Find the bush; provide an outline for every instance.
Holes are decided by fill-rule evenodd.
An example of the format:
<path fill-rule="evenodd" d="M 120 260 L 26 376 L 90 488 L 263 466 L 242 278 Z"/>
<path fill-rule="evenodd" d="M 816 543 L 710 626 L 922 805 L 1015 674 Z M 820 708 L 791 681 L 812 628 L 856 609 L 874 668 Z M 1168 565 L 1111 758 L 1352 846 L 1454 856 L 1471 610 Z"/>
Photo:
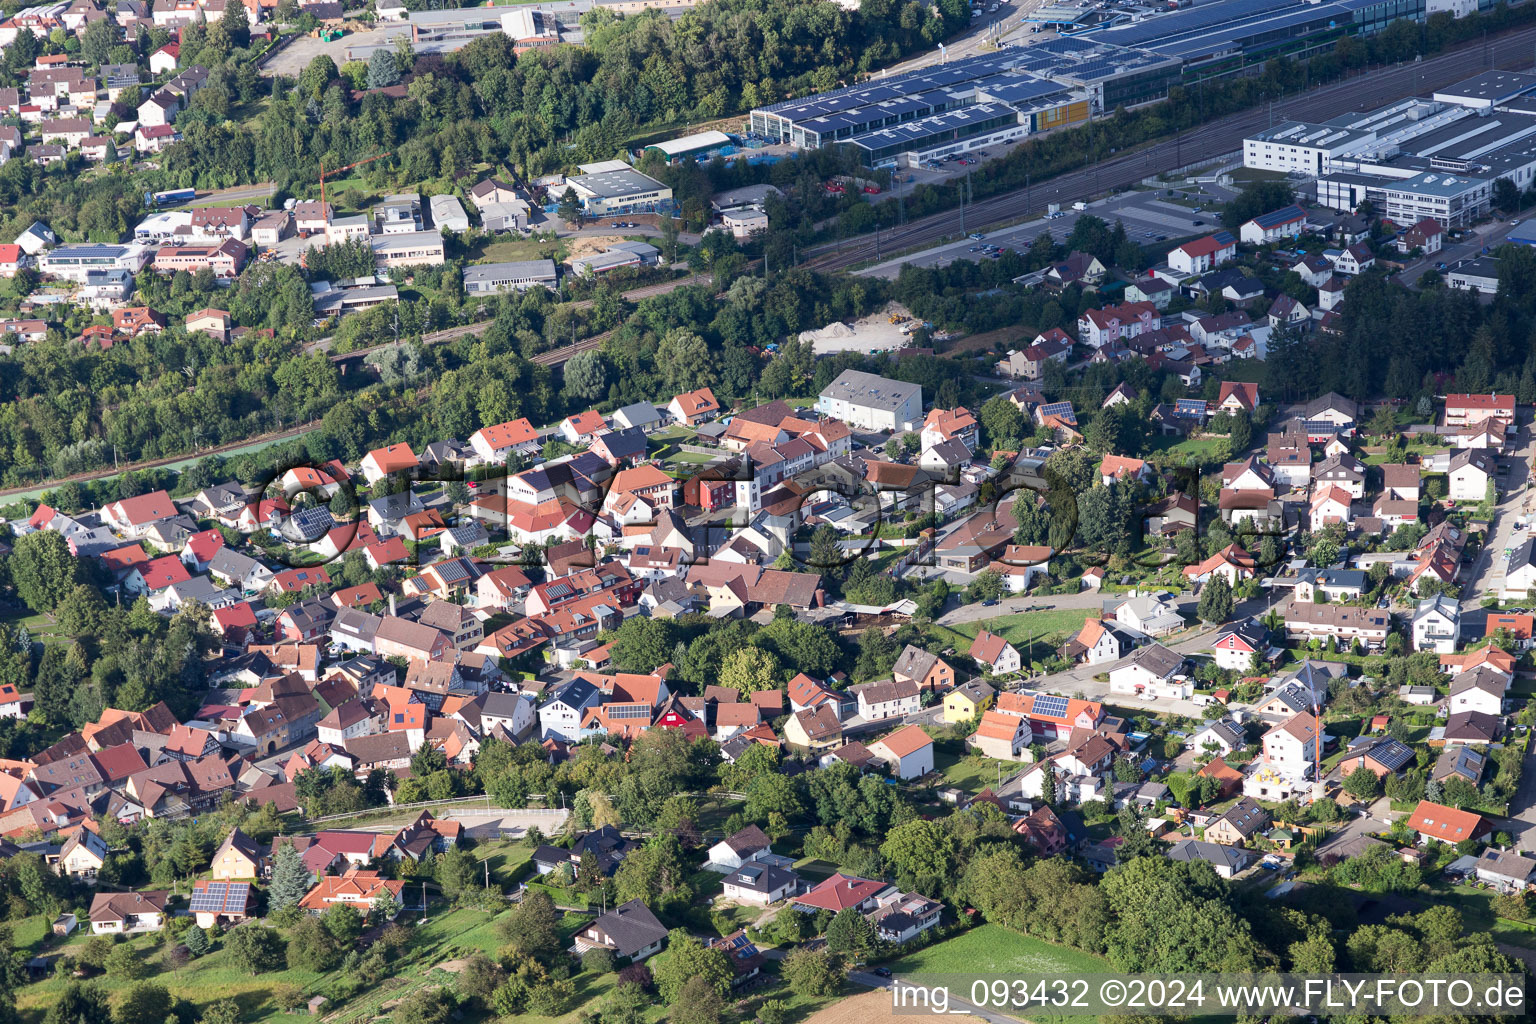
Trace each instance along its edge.
<path fill-rule="evenodd" d="M 614 958 L 610 950 L 598 947 L 594 947 L 583 953 L 581 957 L 581 962 L 583 970 L 589 973 L 599 975 L 611 972 L 613 968 Z"/>
<path fill-rule="evenodd" d="M 642 964 L 632 964 L 621 969 L 618 976 L 620 984 L 634 984 L 647 991 L 652 987 L 653 981 L 650 969 Z"/>

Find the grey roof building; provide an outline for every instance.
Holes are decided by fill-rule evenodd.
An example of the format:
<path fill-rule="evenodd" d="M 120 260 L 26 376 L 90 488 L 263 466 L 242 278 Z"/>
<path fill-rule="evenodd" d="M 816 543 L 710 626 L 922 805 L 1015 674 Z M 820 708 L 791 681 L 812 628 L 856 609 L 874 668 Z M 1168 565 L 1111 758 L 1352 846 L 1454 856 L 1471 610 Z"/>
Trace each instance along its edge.
<path fill-rule="evenodd" d="M 456 198 L 450 195 L 443 194 L 430 197 L 429 207 L 433 223 L 441 230 L 449 230 L 461 233 L 469 229 L 469 221 L 467 215 Z"/>
<path fill-rule="evenodd" d="M 1167 852 L 1168 858 L 1175 861 L 1204 861 L 1212 865 L 1218 875 L 1224 878 L 1230 878 L 1239 873 L 1251 862 L 1251 855 L 1241 848 L 1189 839 L 1185 839 L 1173 845 Z"/>
<path fill-rule="evenodd" d="M 557 271 L 553 260 L 532 260 L 474 265 L 464 268 L 463 281 L 466 294 L 485 294 L 518 290 L 539 286 L 554 288 L 558 282 Z"/>
<path fill-rule="evenodd" d="M 817 411 L 857 428 L 880 431 L 915 429 L 921 417 L 922 403 L 922 386 L 855 370 L 846 370 L 820 393 L 816 407 Z"/>
<path fill-rule="evenodd" d="M 623 956 L 640 959 L 659 950 L 667 935 L 667 930 L 641 900 L 634 899 L 599 917 L 576 936 L 577 946 L 608 948 Z"/>

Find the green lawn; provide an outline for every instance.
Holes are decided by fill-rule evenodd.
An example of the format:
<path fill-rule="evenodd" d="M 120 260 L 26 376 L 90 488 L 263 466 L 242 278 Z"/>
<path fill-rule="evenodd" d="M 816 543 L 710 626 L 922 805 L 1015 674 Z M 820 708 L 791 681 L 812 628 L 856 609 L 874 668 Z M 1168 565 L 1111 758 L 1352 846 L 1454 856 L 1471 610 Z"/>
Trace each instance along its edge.
<path fill-rule="evenodd" d="M 1493 908 L 1494 892 L 1463 884 L 1451 886 L 1442 882 L 1434 885 L 1434 899 L 1455 907 L 1461 914 L 1467 928 L 1487 932 L 1498 942 L 1529 948 L 1536 948 L 1536 925 L 1497 917 Z"/>
<path fill-rule="evenodd" d="M 837 865 L 827 861 L 808 857 L 795 862 L 793 868 L 803 879 L 812 884 L 821 882 L 838 871 Z"/>
<path fill-rule="evenodd" d="M 496 932 L 496 919 L 504 915 L 472 910 L 446 910 L 439 907 L 432 911 L 426 924 L 417 926 L 415 914 L 401 914 L 400 923 L 413 930 L 412 942 L 389 979 L 340 1006 L 339 1021 L 373 1020 L 386 1013 L 383 1005 L 398 1000 L 420 985 L 452 983 L 453 975 L 435 966 L 478 949 L 493 955 L 502 943 Z M 217 999 L 232 998 L 240 1004 L 247 1020 L 282 1021 L 301 1019 L 280 1013 L 270 998 L 275 984 L 295 984 L 307 994 L 333 995 L 341 974 L 299 970 L 285 970 L 253 976 L 234 967 L 221 946 L 177 972 L 166 969 L 160 959 L 166 946 L 163 935 L 145 935 L 130 940 L 151 967 L 151 978 L 201 1009 Z M 17 1003 L 25 1021 L 35 1024 L 57 997 L 65 982 L 54 977 L 19 989 Z M 96 978 L 110 993 L 128 987 L 130 983 L 109 977 Z M 29 918 L 24 929 L 18 929 L 18 939 L 31 938 L 32 922 Z M 562 1019 L 575 1020 L 575 1011 Z"/>
<path fill-rule="evenodd" d="M 1190 455 L 1200 457 L 1206 457 L 1212 455 L 1223 439 L 1213 438 L 1190 438 L 1170 446 L 1166 450 L 1169 454 Z"/>
<path fill-rule="evenodd" d="M 1108 972 L 1106 961 L 1091 954 L 1050 943 L 995 924 L 986 924 L 971 929 L 955 937 L 920 950 L 891 964 L 892 971 L 899 975 L 928 973 L 999 975 Z"/>
<path fill-rule="evenodd" d="M 564 245 L 558 242 L 544 241 L 527 238 L 509 238 L 483 244 L 468 253 L 472 262 L 494 262 L 530 260 L 550 258 L 558 262 L 564 257 Z"/>
<path fill-rule="evenodd" d="M 950 625 L 948 629 L 970 641 L 984 628 L 1003 637 L 1027 657 L 1026 647 L 1033 642 L 1039 642 L 1063 633 L 1076 634 L 1090 614 L 1088 609 L 1061 609 L 1007 614 L 980 620 Z M 1038 658 L 1042 652 L 1035 653 Z"/>
<path fill-rule="evenodd" d="M 946 783 L 974 794 L 989 786 L 995 786 L 999 780 L 999 771 L 1002 779 L 1007 779 L 1023 766 L 1017 762 L 1007 762 L 974 755 L 959 757 L 949 754 L 940 753 L 935 756 L 936 767 L 942 774 Z"/>

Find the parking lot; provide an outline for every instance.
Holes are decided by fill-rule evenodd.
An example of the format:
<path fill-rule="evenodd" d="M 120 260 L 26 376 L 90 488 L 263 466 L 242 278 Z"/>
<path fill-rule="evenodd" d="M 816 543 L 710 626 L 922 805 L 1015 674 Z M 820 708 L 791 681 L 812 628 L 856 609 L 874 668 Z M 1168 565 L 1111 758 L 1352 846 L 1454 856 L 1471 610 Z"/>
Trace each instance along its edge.
<path fill-rule="evenodd" d="M 987 232 L 984 241 L 993 250 L 980 246 L 976 237 L 949 243 L 855 272 L 861 274 L 894 278 L 903 264 L 939 268 L 957 260 L 976 260 L 1000 254 L 1004 248 L 1025 252 L 1041 232 L 1048 231 L 1059 241 L 1072 233 L 1078 217 L 1091 214 L 1111 223 L 1121 222 L 1134 242 L 1151 246 L 1221 228 L 1219 209 L 1181 205 L 1168 196 L 1169 188 L 1129 191 L 1088 204 L 1085 212 L 1068 209 L 1018 225 Z M 1213 206 L 1232 196 L 1233 190 L 1206 182 L 1201 187 L 1210 195 Z M 945 163 L 957 173 L 965 170 L 967 165 Z"/>

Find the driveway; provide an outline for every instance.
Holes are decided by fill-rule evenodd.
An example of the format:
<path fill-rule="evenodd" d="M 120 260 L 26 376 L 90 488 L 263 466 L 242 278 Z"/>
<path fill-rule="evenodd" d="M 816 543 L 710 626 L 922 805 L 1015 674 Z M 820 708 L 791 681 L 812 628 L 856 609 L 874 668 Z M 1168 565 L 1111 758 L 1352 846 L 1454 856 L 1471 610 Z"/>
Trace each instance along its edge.
<path fill-rule="evenodd" d="M 1536 850 L 1536 753 L 1529 753 L 1524 760 L 1520 782 L 1516 792 L 1510 802 L 1511 815 L 1500 830 L 1510 832 L 1519 850 L 1524 851 Z"/>
<path fill-rule="evenodd" d="M 1402 817 L 1401 812 L 1391 812 L 1390 801 L 1385 797 L 1380 797 L 1368 809 L 1368 813 L 1358 817 L 1349 815 L 1341 827 L 1327 838 L 1316 850 L 1319 855 L 1327 852 L 1330 847 L 1345 843 L 1357 837 L 1384 830 L 1389 827 L 1389 821 Z"/>
<path fill-rule="evenodd" d="M 1514 525 L 1526 497 L 1530 460 L 1536 449 L 1536 438 L 1530 425 L 1519 427 L 1515 440 L 1516 450 L 1498 459 L 1501 468 L 1507 469 L 1497 477 L 1502 492 L 1486 542 L 1474 563 L 1462 592 L 1462 606 L 1464 610 L 1478 609 L 1482 599 L 1499 591 L 1503 584 L 1505 560 L 1504 551 L 1515 546 L 1524 537 L 1525 531 L 1515 529 Z"/>

